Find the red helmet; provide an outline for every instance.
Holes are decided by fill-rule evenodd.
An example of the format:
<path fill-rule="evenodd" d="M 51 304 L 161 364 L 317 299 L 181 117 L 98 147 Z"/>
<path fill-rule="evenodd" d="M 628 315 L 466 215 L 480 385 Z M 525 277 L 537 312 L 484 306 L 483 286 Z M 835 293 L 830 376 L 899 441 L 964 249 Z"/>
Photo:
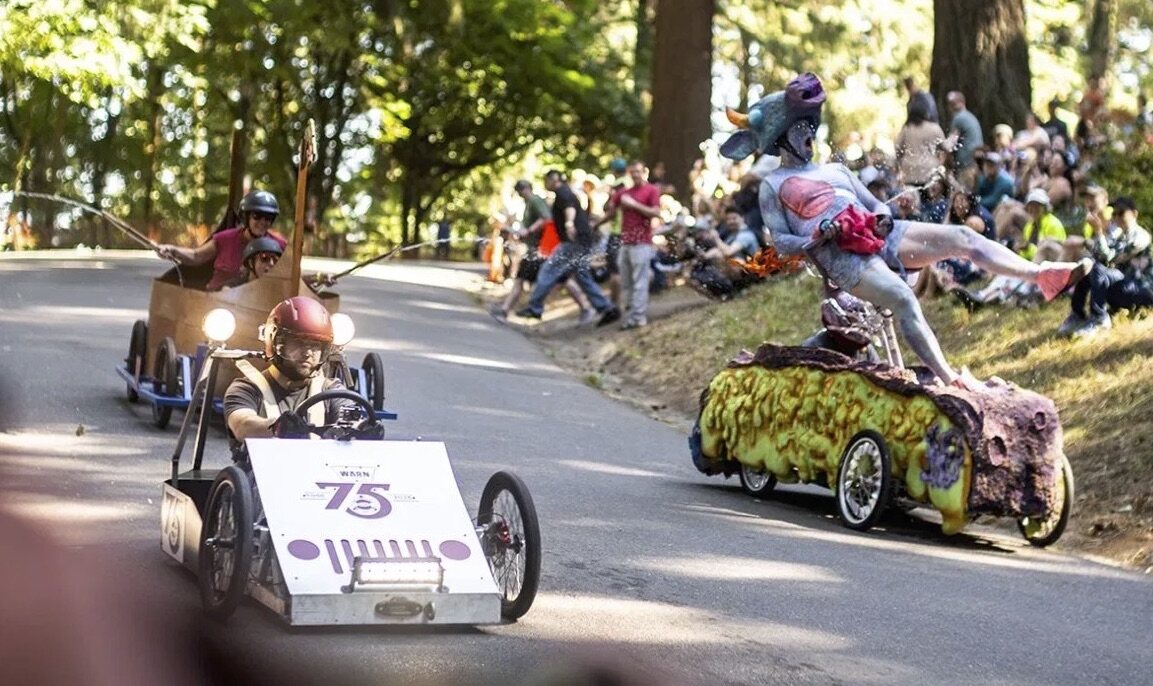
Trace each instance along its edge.
<path fill-rule="evenodd" d="M 297 296 L 282 301 L 272 310 L 265 324 L 263 332 L 266 356 L 275 360 L 278 344 L 282 343 L 285 335 L 290 334 L 296 337 L 326 343 L 332 343 L 334 336 L 330 313 L 320 302 L 303 296 Z"/>

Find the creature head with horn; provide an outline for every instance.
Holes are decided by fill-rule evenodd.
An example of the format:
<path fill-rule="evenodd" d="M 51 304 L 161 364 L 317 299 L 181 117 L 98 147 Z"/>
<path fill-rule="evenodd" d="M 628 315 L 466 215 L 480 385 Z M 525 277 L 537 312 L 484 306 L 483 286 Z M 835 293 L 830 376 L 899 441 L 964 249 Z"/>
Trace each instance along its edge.
<path fill-rule="evenodd" d="M 721 153 L 731 159 L 740 160 L 757 151 L 773 155 L 791 154 L 801 162 L 810 162 L 813 156 L 813 141 L 821 116 L 821 109 L 825 99 L 825 93 L 818 78 L 813 73 L 804 73 L 791 80 L 783 91 L 774 92 L 755 103 L 746 115 L 731 109 L 726 110 L 729 120 L 740 128 L 721 147 Z"/>

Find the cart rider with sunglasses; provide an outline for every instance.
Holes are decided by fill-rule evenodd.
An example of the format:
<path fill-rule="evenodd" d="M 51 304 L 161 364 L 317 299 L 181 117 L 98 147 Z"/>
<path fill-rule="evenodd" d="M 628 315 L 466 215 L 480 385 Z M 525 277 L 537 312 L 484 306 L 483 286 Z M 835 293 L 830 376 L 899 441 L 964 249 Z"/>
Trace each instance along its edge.
<path fill-rule="evenodd" d="M 224 286 L 224 288 L 236 287 L 265 276 L 278 262 L 283 253 L 283 247 L 270 236 L 266 235 L 250 241 L 244 249 L 243 260 L 244 269 L 240 277 Z"/>
<path fill-rule="evenodd" d="M 340 380 L 327 378 L 323 372 L 334 338 L 331 318 L 326 308 L 316 300 L 299 296 L 283 300 L 272 310 L 263 328 L 262 335 L 269 367 L 262 373 L 244 359 L 235 362 L 242 375 L 231 383 L 224 397 L 224 412 L 227 425 L 232 435 L 233 455 L 239 459 L 244 457 L 244 439 L 266 437 L 297 438 L 309 436 L 308 425 L 318 427 L 336 423 L 341 407 L 356 405 L 347 399 L 335 399 L 314 405 L 307 410 L 307 422 L 296 416 L 295 409 L 308 398 L 324 390 L 345 387 Z"/>
<path fill-rule="evenodd" d="M 278 243 L 282 253 L 286 243 L 285 238 L 270 229 L 279 214 L 278 202 L 273 194 L 262 190 L 256 190 L 247 194 L 242 200 L 239 207 L 242 226 L 217 232 L 206 242 L 197 248 L 188 248 L 165 244 L 158 246 L 160 256 L 177 262 L 182 265 L 202 265 L 211 262 L 213 266 L 213 275 L 205 287 L 207 291 L 215 291 L 234 283 L 244 276 L 244 250 L 251 241 L 267 236 Z"/>

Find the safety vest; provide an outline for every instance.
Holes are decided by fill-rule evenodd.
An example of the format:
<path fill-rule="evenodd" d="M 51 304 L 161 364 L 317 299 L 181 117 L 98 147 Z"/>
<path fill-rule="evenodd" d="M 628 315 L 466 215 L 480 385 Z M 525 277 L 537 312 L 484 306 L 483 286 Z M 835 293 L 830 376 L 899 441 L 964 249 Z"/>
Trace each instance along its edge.
<path fill-rule="evenodd" d="M 282 412 L 271 387 L 264 375 L 246 360 L 237 360 L 235 364 L 242 374 L 261 391 L 265 417 L 274 421 L 280 417 Z M 314 426 L 323 426 L 325 422 L 325 403 L 317 403 L 308 409 L 308 419 L 310 424 Z M 325 379 L 324 375 L 318 373 L 313 376 L 308 385 L 304 400 L 315 395 L 323 390 Z M 316 438 L 315 434 L 310 437 Z"/>

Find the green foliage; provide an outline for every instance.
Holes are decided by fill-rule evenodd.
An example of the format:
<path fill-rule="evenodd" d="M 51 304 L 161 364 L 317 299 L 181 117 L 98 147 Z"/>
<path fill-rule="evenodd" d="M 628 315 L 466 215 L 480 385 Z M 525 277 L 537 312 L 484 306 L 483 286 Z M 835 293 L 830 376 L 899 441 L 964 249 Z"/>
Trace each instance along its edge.
<path fill-rule="evenodd" d="M 1153 185 L 1149 182 L 1153 177 L 1153 145 L 1149 145 L 1138 139 L 1134 139 L 1128 146 L 1120 150 L 1110 150 L 1103 153 L 1099 158 L 1093 173 L 1094 180 L 1108 191 L 1110 197 L 1128 196 L 1133 198 L 1142 217 L 1142 223 L 1148 227 L 1149 218 L 1153 217 Z"/>

